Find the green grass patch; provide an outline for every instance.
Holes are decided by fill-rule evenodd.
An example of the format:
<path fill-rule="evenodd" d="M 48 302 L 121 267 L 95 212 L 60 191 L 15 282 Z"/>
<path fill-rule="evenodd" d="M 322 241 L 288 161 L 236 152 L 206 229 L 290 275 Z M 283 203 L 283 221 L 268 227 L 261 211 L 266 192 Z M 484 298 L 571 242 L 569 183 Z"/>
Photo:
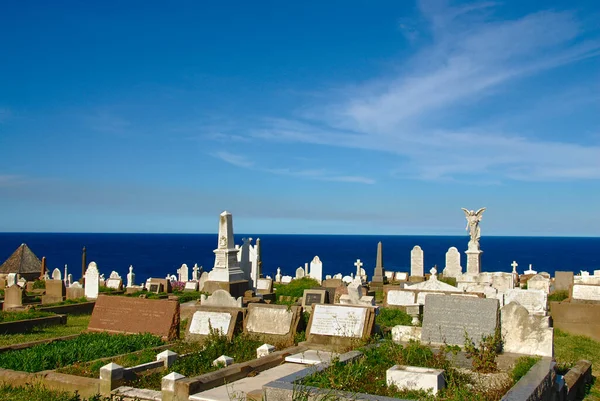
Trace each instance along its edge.
<path fill-rule="evenodd" d="M 542 358 L 538 357 L 526 356 L 522 356 L 517 359 L 516 363 L 511 372 L 511 378 L 515 383 L 519 381 L 522 377 L 526 375 L 529 370 Z"/>
<path fill-rule="evenodd" d="M 551 302 L 551 301 L 556 302 L 560 302 L 568 298 L 569 298 L 569 292 L 566 290 L 562 290 L 560 291 L 556 291 L 549 295 L 548 297 L 548 301 Z"/>
<path fill-rule="evenodd" d="M 59 325 L 43 327 L 37 327 L 28 333 L 14 334 L 4 334 L 0 335 L 0 347 L 29 342 L 37 341 L 78 334 L 86 330 L 90 319 L 90 315 L 78 315 L 76 316 L 69 316 L 66 325 Z"/>
<path fill-rule="evenodd" d="M 68 299 L 64 301 L 59 302 L 50 304 L 39 305 L 39 307 L 48 307 L 59 306 L 77 304 L 90 302 L 91 301 L 84 297 L 73 299 Z"/>
<path fill-rule="evenodd" d="M 594 340 L 588 337 L 569 334 L 556 328 L 554 330 L 554 344 L 555 358 L 560 370 L 566 370 L 571 367 L 579 360 L 584 359 L 588 360 L 592 362 L 592 372 L 596 379 L 594 384 L 591 388 L 589 393 L 585 399 L 587 401 L 600 401 L 600 379 L 598 373 L 600 366 L 600 342 Z"/>
<path fill-rule="evenodd" d="M 131 297 L 138 297 L 144 295 L 148 299 L 163 299 L 168 298 L 169 295 L 174 295 L 178 297 L 179 304 L 191 301 L 200 299 L 201 295 L 210 295 L 206 292 L 194 291 L 183 292 L 185 291 L 174 291 L 169 294 L 164 292 L 158 293 L 154 293 L 146 291 L 139 291 L 129 294 L 125 293 L 124 296 Z"/>
<path fill-rule="evenodd" d="M 295 299 L 303 296 L 305 289 L 310 289 L 320 287 L 319 281 L 309 277 L 304 277 L 304 278 L 292 280 L 289 284 L 274 283 L 275 294 L 278 300 L 280 296 L 289 296 Z"/>
<path fill-rule="evenodd" d="M 98 394 L 89 398 L 82 398 L 79 394 L 62 391 L 48 389 L 40 385 L 26 385 L 22 387 L 14 387 L 3 383 L 0 387 L 0 401 L 112 401 L 122 400 L 122 398 L 117 398 L 105 397 Z"/>
<path fill-rule="evenodd" d="M 84 362 L 140 350 L 146 348 L 162 345 L 163 341 L 158 337 L 148 334 L 137 334 L 133 335 L 98 333 L 85 333 L 74 339 L 36 345 L 26 349 L 10 351 L 0 354 L 0 367 L 19 371 L 36 372 L 60 368 L 78 362 Z"/>
<path fill-rule="evenodd" d="M 328 389 L 346 391 L 352 393 L 362 393 L 406 399 L 431 400 L 498 400 L 512 383 L 509 379 L 500 389 L 496 388 L 492 389 L 477 385 L 470 378 L 453 367 L 443 352 L 436 352 L 421 343 L 414 341 L 404 346 L 396 344 L 389 340 L 385 340 L 377 346 L 363 349 L 363 356 L 357 360 L 345 364 L 335 361 L 326 369 L 304 379 L 301 384 Z M 438 398 L 427 392 L 402 389 L 386 385 L 386 370 L 395 365 L 403 365 L 444 369 L 447 387 L 438 392 Z"/>
<path fill-rule="evenodd" d="M 399 309 L 385 308 L 380 308 L 379 313 L 376 317 L 375 322 L 380 328 L 383 333 L 389 333 L 393 327 L 397 325 L 406 325 L 410 326 L 412 321 L 412 317 L 405 312 Z"/>
<path fill-rule="evenodd" d="M 232 357 L 236 363 L 247 361 L 256 358 L 256 349 L 264 343 L 255 339 L 245 334 L 240 334 L 229 341 L 226 336 L 222 336 L 215 332 L 208 337 L 203 344 L 202 348 L 196 350 L 190 355 L 177 360 L 167 371 L 147 374 L 140 374 L 135 382 L 127 384 L 138 388 L 146 388 L 156 390 L 160 390 L 161 382 L 161 378 L 165 375 L 171 372 L 176 372 L 188 377 L 195 376 L 217 370 L 221 367 L 212 366 L 213 361 L 222 355 L 226 355 Z M 179 353 L 178 350 L 174 349 L 174 351 Z"/>
<path fill-rule="evenodd" d="M 46 280 L 35 280 L 33 283 L 33 289 L 45 289 L 46 286 L 45 281 Z"/>
<path fill-rule="evenodd" d="M 455 287 L 457 286 L 457 281 L 455 277 L 448 277 L 438 276 L 438 280 L 447 284 L 451 285 Z"/>
<path fill-rule="evenodd" d="M 9 322 L 39 318 L 43 317 L 54 316 L 54 313 L 46 312 L 31 310 L 25 311 L 17 311 L 13 312 L 7 311 L 0 311 L 0 323 Z"/>

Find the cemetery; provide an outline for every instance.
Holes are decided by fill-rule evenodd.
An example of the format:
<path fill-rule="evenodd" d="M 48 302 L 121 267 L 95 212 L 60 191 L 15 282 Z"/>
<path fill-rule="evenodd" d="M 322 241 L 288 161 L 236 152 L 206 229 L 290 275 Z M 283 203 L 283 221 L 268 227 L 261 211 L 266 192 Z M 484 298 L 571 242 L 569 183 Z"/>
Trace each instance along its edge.
<path fill-rule="evenodd" d="M 337 274 L 323 277 L 323 261 L 317 256 L 287 275 L 279 268 L 274 278 L 262 276 L 260 242 L 244 237 L 242 246 L 234 244 L 232 215 L 224 211 L 219 217 L 219 228 L 213 268 L 209 272 L 198 266 L 181 265 L 175 274 L 136 284 L 133 265 L 124 279 L 114 270 L 106 278 L 97 263 L 82 261 L 82 280 L 73 282 L 72 275 L 55 268 L 50 275 L 42 259 L 38 273 L 25 278 L 13 272 L 0 277 L 3 286 L 3 310 L 0 314 L 0 384 L 5 392 L 18 394 L 20 386 L 53 395 L 77 391 L 83 397 L 122 397 L 126 399 L 175 401 L 188 400 L 404 400 L 560 400 L 583 399 L 587 391 L 595 392 L 598 384 L 593 384 L 592 365 L 600 364 L 600 273 L 576 275 L 558 271 L 555 278 L 530 268 L 520 275 L 514 261 L 511 272 L 481 272 L 483 260 L 479 242 L 481 217 L 484 210 L 465 211 L 469 233 L 464 269 L 457 246 L 447 250 L 444 268 L 425 268 L 425 250 L 417 245 L 408 251 L 410 272 L 385 271 L 382 242 L 377 243 L 377 254 L 372 275 L 363 268 L 364 262 L 357 258 L 351 275 Z M 37 267 L 32 251 L 23 245 L 19 250 Z"/>

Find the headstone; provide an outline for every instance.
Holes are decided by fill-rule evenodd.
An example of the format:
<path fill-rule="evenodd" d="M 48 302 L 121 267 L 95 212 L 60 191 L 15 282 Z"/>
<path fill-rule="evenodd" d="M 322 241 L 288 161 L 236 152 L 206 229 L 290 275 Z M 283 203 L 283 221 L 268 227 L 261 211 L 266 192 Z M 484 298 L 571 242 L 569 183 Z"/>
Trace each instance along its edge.
<path fill-rule="evenodd" d="M 443 271 L 444 277 L 457 277 L 462 274 L 462 268 L 460 264 L 460 253 L 457 248 L 451 246 L 446 253 L 446 265 Z"/>
<path fill-rule="evenodd" d="M 186 283 L 185 281 L 184 292 L 193 292 L 198 291 L 198 283 L 195 281 L 187 281 Z"/>
<path fill-rule="evenodd" d="M 305 271 L 303 267 L 299 267 L 296 269 L 295 278 L 298 279 L 303 278 L 305 275 Z"/>
<path fill-rule="evenodd" d="M 258 278 L 257 281 L 257 293 L 260 294 L 269 294 L 273 292 L 273 283 L 272 279 L 262 278 Z"/>
<path fill-rule="evenodd" d="M 289 284 L 293 279 L 293 277 L 286 275 L 281 278 L 281 283 L 284 284 Z"/>
<path fill-rule="evenodd" d="M 411 269 L 410 276 L 424 276 L 424 260 L 423 251 L 420 246 L 417 245 L 412 249 L 411 254 Z"/>
<path fill-rule="evenodd" d="M 209 276 L 208 272 L 203 272 L 200 277 L 198 284 L 198 291 L 202 291 L 204 290 L 204 286 L 206 282 L 209 278 Z"/>
<path fill-rule="evenodd" d="M 393 281 L 395 276 L 395 272 L 386 270 L 385 273 L 385 275 L 388 280 L 389 281 Z"/>
<path fill-rule="evenodd" d="M 52 273 L 52 279 L 55 280 L 62 280 L 62 276 L 60 270 L 57 268 L 55 268 Z"/>
<path fill-rule="evenodd" d="M 341 280 L 343 277 L 344 276 L 340 273 L 338 273 L 334 275 L 333 278 L 333 279 L 337 279 Z"/>
<path fill-rule="evenodd" d="M 387 279 L 385 275 L 385 270 L 383 264 L 382 245 L 382 241 L 378 242 L 377 252 L 376 265 L 373 276 L 371 281 L 371 285 L 375 284 L 375 285 L 379 284 L 380 286 L 387 283 Z"/>
<path fill-rule="evenodd" d="M 408 281 L 408 273 L 406 272 L 396 272 L 394 278 L 395 281 Z"/>
<path fill-rule="evenodd" d="M 515 302 L 512 302 L 501 308 L 501 323 L 503 343 L 503 351 L 520 354 L 553 357 L 553 328 L 550 327 L 549 321 L 549 317 L 530 315 L 526 308 Z"/>
<path fill-rule="evenodd" d="M 4 293 L 4 297 L 3 310 L 8 310 L 14 308 L 18 308 L 22 307 L 23 291 L 18 285 L 14 285 L 5 288 Z"/>
<path fill-rule="evenodd" d="M 493 336 L 498 326 L 498 315 L 499 305 L 498 300 L 494 299 L 437 295 L 428 295 L 424 309 L 422 331 L 422 341 L 439 344 L 444 343 L 451 345 L 464 345 L 466 335 L 478 345 L 483 336 Z"/>
<path fill-rule="evenodd" d="M 570 271 L 556 271 L 555 276 L 554 287 L 556 291 L 569 291 L 574 283 L 574 273 Z"/>
<path fill-rule="evenodd" d="M 178 281 L 182 282 L 186 282 L 190 280 L 188 280 L 189 270 L 187 264 L 182 264 L 180 268 L 177 270 L 178 276 Z"/>
<path fill-rule="evenodd" d="M 342 282 L 346 284 L 349 284 L 353 282 L 354 280 L 355 279 L 351 276 L 345 276 L 342 278 Z"/>
<path fill-rule="evenodd" d="M 416 304 L 416 296 L 417 292 L 413 291 L 409 291 L 400 289 L 394 289 L 384 288 L 384 306 L 388 307 L 412 305 Z"/>
<path fill-rule="evenodd" d="M 537 315 L 541 315 L 545 316 L 547 313 L 547 294 L 541 290 L 533 290 L 513 289 L 505 292 L 504 299 L 506 304 L 514 301 L 523 306 L 528 310 L 530 314 Z"/>
<path fill-rule="evenodd" d="M 17 283 L 17 273 L 9 273 L 7 276 L 7 287 L 15 286 Z"/>
<path fill-rule="evenodd" d="M 293 341 L 301 315 L 301 307 L 297 306 L 277 305 L 252 303 L 248 305 L 246 318 L 244 324 L 244 332 L 251 334 L 256 335 L 262 338 L 277 341 L 288 342 Z"/>
<path fill-rule="evenodd" d="M 575 300 L 598 301 L 600 301 L 600 285 L 594 285 L 574 284 L 572 290 L 572 299 Z"/>
<path fill-rule="evenodd" d="M 86 271 L 85 276 L 85 297 L 89 299 L 95 299 L 98 297 L 99 287 L 99 273 L 95 262 L 90 262 Z"/>
<path fill-rule="evenodd" d="M 281 283 L 282 276 L 281 273 L 281 268 L 279 267 L 278 266 L 277 271 L 275 278 L 276 283 Z"/>
<path fill-rule="evenodd" d="M 85 293 L 84 289 L 78 282 L 74 282 L 72 285 L 67 288 L 66 289 L 66 299 L 79 299 L 84 297 Z"/>
<path fill-rule="evenodd" d="M 239 327 L 239 323 L 241 323 L 242 313 L 240 309 L 224 308 L 203 308 L 193 313 L 186 330 L 186 340 L 190 341 L 201 340 L 210 334 L 211 329 L 218 331 L 230 340 L 232 340 L 235 333 Z"/>
<path fill-rule="evenodd" d="M 235 298 L 230 295 L 228 291 L 222 290 L 215 290 L 211 295 L 207 296 L 203 294 L 201 295 L 200 304 L 203 306 L 225 307 L 242 308 L 242 297 Z"/>
<path fill-rule="evenodd" d="M 527 281 L 527 288 L 530 289 L 537 290 L 541 290 L 545 292 L 547 295 L 550 291 L 550 279 L 544 277 L 538 274 L 537 274 L 532 277 L 530 277 Z"/>
<path fill-rule="evenodd" d="M 146 281 L 146 287 L 149 292 L 153 292 L 157 293 L 161 292 L 170 293 L 172 292 L 171 281 L 168 279 L 157 278 L 151 277 Z"/>
<path fill-rule="evenodd" d="M 129 272 L 127 275 L 127 283 L 126 287 L 129 288 L 135 286 L 135 275 L 133 272 L 133 267 L 131 264 L 129 268 Z"/>
<path fill-rule="evenodd" d="M 112 271 L 109 277 L 110 278 L 106 280 L 106 287 L 118 290 L 122 290 L 122 280 L 120 276 L 117 271 Z"/>
<path fill-rule="evenodd" d="M 17 279 L 17 285 L 22 288 L 25 288 L 27 283 L 27 280 L 25 278 L 21 277 Z"/>
<path fill-rule="evenodd" d="M 219 226 L 219 232 L 218 247 L 214 250 L 215 256 L 215 261 L 213 269 L 209 272 L 209 281 L 228 282 L 241 281 L 245 279 L 245 275 L 239 266 L 238 255 L 239 249 L 235 249 L 233 230 L 233 223 L 231 213 L 225 211 L 220 215 Z"/>
<path fill-rule="evenodd" d="M 347 286 L 348 294 L 346 295 L 341 295 L 340 300 L 340 304 L 355 305 L 375 306 L 375 302 L 374 297 L 370 296 L 364 296 L 362 295 L 365 291 L 361 284 L 361 280 L 358 276 Z"/>
<path fill-rule="evenodd" d="M 66 295 L 66 291 L 64 283 L 62 280 L 46 280 L 46 288 L 45 295 L 42 296 L 42 304 L 51 304 L 61 302 L 63 301 Z"/>
<path fill-rule="evenodd" d="M 180 308 L 177 300 L 159 300 L 101 295 L 97 299 L 88 327 L 88 331 L 103 331 L 111 333 L 125 333 L 129 334 L 142 333 L 149 333 L 159 336 L 168 341 L 173 340 L 179 337 L 179 330 Z"/>
<path fill-rule="evenodd" d="M 319 285 L 322 281 L 322 275 L 323 265 L 321 261 L 318 256 L 315 256 L 312 261 L 311 260 L 310 267 L 309 276 L 319 282 Z"/>
<path fill-rule="evenodd" d="M 342 344 L 349 341 L 368 338 L 372 334 L 375 312 L 375 308 L 359 306 L 341 305 L 326 305 L 318 304 L 313 306 L 313 311 L 306 331 L 308 343 L 327 344 Z"/>
<path fill-rule="evenodd" d="M 326 290 L 310 289 L 305 289 L 303 294 L 303 298 L 302 303 L 303 308 L 309 307 L 314 304 L 318 304 L 327 303 L 327 294 L 328 294 Z"/>

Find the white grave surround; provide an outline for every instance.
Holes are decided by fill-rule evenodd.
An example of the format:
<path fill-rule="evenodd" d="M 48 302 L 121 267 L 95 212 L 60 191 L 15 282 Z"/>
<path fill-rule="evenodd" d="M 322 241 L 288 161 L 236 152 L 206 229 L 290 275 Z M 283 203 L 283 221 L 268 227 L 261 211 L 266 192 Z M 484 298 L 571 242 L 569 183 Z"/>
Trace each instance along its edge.
<path fill-rule="evenodd" d="M 311 318 L 310 332 L 306 335 L 317 335 L 343 337 L 362 338 L 364 330 L 367 313 L 367 308 L 363 307 L 355 307 L 335 305 L 328 305 L 318 304 L 313 306 L 313 314 Z"/>
<path fill-rule="evenodd" d="M 396 365 L 386 371 L 386 381 L 388 386 L 394 385 L 400 389 L 406 388 L 412 390 L 432 390 L 434 396 L 441 389 L 445 388 L 444 371 L 440 369 L 436 369 L 419 367 Z"/>
<path fill-rule="evenodd" d="M 579 300 L 600 301 L 600 285 L 592 285 L 574 284 L 572 290 L 572 298 Z"/>
<path fill-rule="evenodd" d="M 223 335 L 227 335 L 232 318 L 230 313 L 224 312 L 198 311 L 193 314 L 191 323 L 189 327 L 189 333 L 199 335 L 210 335 L 210 328 L 220 331 Z"/>
<path fill-rule="evenodd" d="M 391 306 L 395 306 L 416 305 L 416 294 L 414 291 L 396 290 L 387 290 L 387 305 Z"/>

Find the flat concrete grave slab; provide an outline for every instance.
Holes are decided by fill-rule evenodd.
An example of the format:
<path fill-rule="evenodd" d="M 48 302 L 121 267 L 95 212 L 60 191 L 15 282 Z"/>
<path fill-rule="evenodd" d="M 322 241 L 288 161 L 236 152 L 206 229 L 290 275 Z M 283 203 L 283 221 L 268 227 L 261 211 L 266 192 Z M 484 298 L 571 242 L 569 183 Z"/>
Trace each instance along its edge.
<path fill-rule="evenodd" d="M 100 295 L 96 301 L 88 327 L 88 331 L 136 334 L 141 333 L 148 333 L 156 335 L 168 340 L 179 338 L 180 307 L 178 301 L 168 300 L 158 300 Z"/>
<path fill-rule="evenodd" d="M 421 341 L 439 344 L 444 343 L 463 346 L 465 342 L 465 335 L 472 339 L 477 345 L 483 336 L 494 335 L 499 323 L 499 303 L 497 299 L 487 299 L 468 297 L 454 297 L 443 295 L 428 295 L 424 310 Z"/>
<path fill-rule="evenodd" d="M 293 341 L 301 315 L 301 307 L 297 306 L 277 305 L 251 303 L 248 305 L 246 317 L 244 321 L 244 332 L 258 336 L 266 342 L 275 341 Z"/>
<path fill-rule="evenodd" d="M 264 371 L 252 377 L 247 377 L 234 382 L 199 393 L 190 395 L 189 401 L 217 401 L 245 399 L 245 394 L 262 389 L 263 386 L 268 383 L 298 372 L 306 368 L 306 366 L 301 364 L 286 363 Z"/>
<path fill-rule="evenodd" d="M 353 305 L 328 305 L 318 304 L 313 306 L 313 312 L 311 315 L 306 333 L 308 342 L 318 344 L 340 345 L 347 344 L 356 339 L 365 339 L 371 335 L 373 328 L 375 313 L 375 308 Z"/>
<path fill-rule="evenodd" d="M 199 306 L 188 321 L 185 336 L 186 340 L 191 341 L 203 341 L 210 333 L 211 328 L 219 331 L 230 340 L 231 340 L 236 332 L 240 331 L 243 318 L 242 309 L 228 308 L 205 307 Z"/>
<path fill-rule="evenodd" d="M 285 361 L 291 363 L 295 363 L 307 365 L 315 365 L 323 362 L 328 363 L 338 354 L 331 352 L 327 351 L 313 350 L 306 350 L 306 351 L 288 356 L 285 359 Z"/>

